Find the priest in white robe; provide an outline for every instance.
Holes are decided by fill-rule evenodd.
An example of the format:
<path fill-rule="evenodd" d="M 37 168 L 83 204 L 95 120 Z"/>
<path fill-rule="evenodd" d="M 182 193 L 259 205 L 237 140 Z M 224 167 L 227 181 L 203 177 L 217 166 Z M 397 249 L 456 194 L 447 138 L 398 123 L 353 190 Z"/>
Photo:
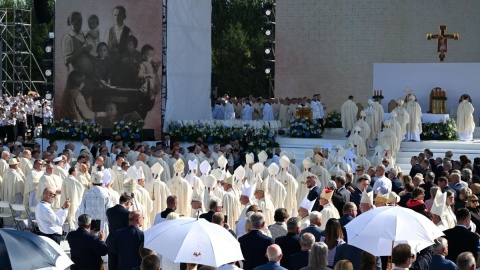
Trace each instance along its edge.
<path fill-rule="evenodd" d="M 33 169 L 28 172 L 26 176 L 25 183 L 23 199 L 23 204 L 27 207 L 32 206 L 36 206 L 38 202 L 36 199 L 36 194 L 40 178 L 45 173 L 42 169 L 43 165 L 43 161 L 41 160 L 35 160 Z"/>
<path fill-rule="evenodd" d="M 202 180 L 197 176 L 198 170 L 198 161 L 199 160 L 195 159 L 193 160 L 188 160 L 189 173 L 188 174 L 185 178 L 189 183 L 192 188 L 192 194 L 203 194 L 205 189 L 205 185 L 204 187 Z"/>
<path fill-rule="evenodd" d="M 23 203 L 24 185 L 24 179 L 17 171 L 19 163 L 16 158 L 11 158 L 8 163 L 9 167 L 4 174 L 3 178 L 2 193 L 1 197 L 3 201 L 6 201 L 12 204 L 19 204 Z"/>
<path fill-rule="evenodd" d="M 383 131 L 379 134 L 378 143 L 378 144 L 383 146 L 388 144 L 389 148 L 387 149 L 383 149 L 386 150 L 389 156 L 391 156 L 393 163 L 390 163 L 390 166 L 395 167 L 396 155 L 399 149 L 398 146 L 398 139 L 396 135 L 393 130 L 390 129 L 392 124 L 390 120 L 388 120 L 384 122 L 384 127 Z"/>
<path fill-rule="evenodd" d="M 235 120 L 235 113 L 234 108 L 232 102 L 228 100 L 228 96 L 227 95 L 225 102 L 225 120 Z M 233 98 L 230 99 L 233 100 Z"/>
<path fill-rule="evenodd" d="M 120 175 L 124 174 L 121 172 L 125 172 L 126 174 L 126 171 L 122 170 L 122 163 L 125 162 L 125 158 L 121 156 L 117 156 L 116 161 L 116 163 L 112 166 L 113 176 L 113 183 L 112 188 L 116 191 L 120 193 L 123 189 L 123 182 L 124 178 Z"/>
<path fill-rule="evenodd" d="M 340 217 L 338 210 L 336 209 L 331 200 L 334 192 L 334 190 L 324 189 L 321 194 L 319 202 L 323 207 L 322 211 L 320 212 L 322 216 L 322 222 L 321 226 L 319 226 L 320 229 L 325 230 L 325 227 L 329 219 L 332 218 L 339 219 Z"/>
<path fill-rule="evenodd" d="M 10 158 L 10 153 L 7 151 L 3 151 L 2 154 L 2 158 L 0 160 L 0 177 L 3 177 L 4 174 L 7 169 L 9 168 L 8 161 Z"/>
<path fill-rule="evenodd" d="M 145 177 L 145 190 L 146 188 L 148 192 L 152 192 L 153 183 L 152 174 L 150 167 L 146 164 L 147 160 L 147 156 L 143 153 L 139 153 L 137 157 L 137 161 L 135 164 L 138 170 L 141 167 Z"/>
<path fill-rule="evenodd" d="M 31 157 L 31 153 L 29 150 L 25 150 L 23 151 L 23 155 L 20 159 L 19 164 L 19 168 L 22 172 L 25 177 L 31 170 L 32 170 L 33 166 L 32 162 L 30 161 Z"/>
<path fill-rule="evenodd" d="M 296 199 L 297 197 L 297 202 L 302 202 L 304 197 L 305 198 L 310 190 L 307 185 L 307 178 L 311 173 L 311 169 L 313 165 L 311 159 L 307 157 L 302 162 L 304 170 L 297 178 L 297 181 L 299 186 L 297 192 Z"/>
<path fill-rule="evenodd" d="M 167 182 L 167 186 L 172 194 L 173 195 L 177 196 L 178 201 L 178 205 L 177 212 L 180 214 L 188 216 L 191 212 L 191 208 L 192 188 L 188 181 L 183 178 L 182 174 L 184 170 L 184 164 L 182 160 L 178 159 L 174 165 L 174 169 L 175 173 L 174 177 Z"/>
<path fill-rule="evenodd" d="M 331 179 L 331 175 L 327 169 L 321 164 L 325 163 L 323 162 L 323 158 L 320 153 L 318 153 L 314 155 L 315 164 L 312 165 L 311 172 L 317 176 L 317 187 L 318 185 L 321 189 L 322 188 L 328 185 L 327 184 Z"/>
<path fill-rule="evenodd" d="M 132 177 L 135 180 L 137 180 L 138 185 L 136 185 L 136 189 L 137 189 L 139 195 L 137 196 L 136 197 L 137 201 L 145 207 L 145 211 L 147 214 L 144 218 L 144 223 L 142 227 L 142 231 L 146 230 L 152 226 L 154 220 L 151 219 L 152 215 L 153 206 L 153 202 L 150 195 L 151 193 L 147 191 L 144 187 L 146 186 L 145 173 L 140 169 L 136 171 L 136 176 Z M 128 169 L 131 170 L 135 170 L 135 166 Z M 130 175 L 129 171 L 126 173 Z"/>
<path fill-rule="evenodd" d="M 249 186 L 247 182 L 246 184 L 248 185 L 244 185 L 242 189 L 240 200 L 241 206 L 241 211 L 240 215 L 238 219 L 241 220 L 246 217 L 246 212 L 248 208 L 252 205 L 254 204 L 251 202 L 255 200 L 254 196 L 255 188 L 256 190 L 255 184 L 251 186 Z"/>
<path fill-rule="evenodd" d="M 265 226 L 267 227 L 275 223 L 274 218 L 274 213 L 276 209 L 271 199 L 267 189 L 265 188 L 263 184 L 259 183 L 257 184 L 256 185 L 256 189 L 254 195 L 256 200 L 255 204 L 258 205 L 259 209 L 263 211 L 262 212 L 265 218 Z"/>
<path fill-rule="evenodd" d="M 368 143 L 370 147 L 373 147 L 373 142 L 376 140 L 379 130 L 380 132 L 381 126 L 378 126 L 378 113 L 376 112 L 376 108 L 377 108 L 374 104 L 375 102 L 369 98 L 368 103 L 368 107 L 364 110 L 366 114 L 366 121 L 370 128 L 370 135 L 368 138 Z M 383 120 L 383 115 L 382 118 Z"/>
<path fill-rule="evenodd" d="M 160 176 L 164 169 L 159 163 L 155 163 L 151 168 L 153 175 L 153 179 L 154 183 L 153 186 L 153 190 L 151 198 L 153 203 L 153 208 L 151 214 L 151 221 L 154 221 L 157 213 L 164 211 L 167 207 L 167 197 L 171 195 L 171 193 L 167 186 L 164 182 L 160 180 Z"/>
<path fill-rule="evenodd" d="M 46 188 L 51 188 L 55 190 L 56 191 L 56 195 L 55 199 L 52 203 L 52 209 L 57 209 L 61 208 L 60 200 L 61 198 L 61 191 L 63 179 L 62 179 L 58 176 L 54 174 L 53 173 L 54 168 L 53 164 L 47 164 L 45 167 L 45 172 L 40 178 L 37 191 L 41 191 L 36 193 L 36 201 L 39 202 L 42 200 L 42 191 Z"/>
<path fill-rule="evenodd" d="M 348 100 L 343 103 L 341 107 L 341 120 L 345 135 L 352 131 L 354 125 L 357 119 L 356 120 L 358 110 L 357 106 L 353 100 L 353 96 L 349 96 Z"/>
<path fill-rule="evenodd" d="M 410 120 L 410 117 L 408 113 L 405 109 L 403 105 L 404 105 L 404 100 L 402 99 L 398 99 L 397 102 L 397 107 L 391 112 L 395 112 L 396 114 L 396 118 L 399 123 L 401 128 L 403 132 L 401 138 L 403 141 L 405 138 L 404 139 L 406 132 L 407 132 L 406 127 Z"/>
<path fill-rule="evenodd" d="M 65 163 L 65 162 L 62 157 L 62 156 L 55 158 L 53 161 L 55 165 L 54 164 L 54 169 L 53 173 L 58 176 L 63 180 L 64 179 L 68 176 L 68 173 L 63 167 Z"/>
<path fill-rule="evenodd" d="M 420 135 L 422 132 L 422 123 L 421 119 L 422 113 L 421 108 L 413 94 L 409 95 L 409 100 L 406 105 L 406 112 L 408 113 L 409 117 L 409 122 L 406 126 L 406 140 L 409 141 L 420 141 Z M 397 114 L 398 116 L 398 111 Z"/>
<path fill-rule="evenodd" d="M 271 121 L 275 120 L 274 118 L 273 109 L 272 105 L 266 100 L 265 101 L 263 111 L 263 121 Z"/>
<path fill-rule="evenodd" d="M 279 168 L 277 164 L 273 163 L 268 167 L 268 170 L 269 174 L 268 178 L 264 179 L 264 184 L 268 190 L 275 208 L 275 209 L 280 208 L 284 208 L 287 192 L 284 185 L 277 179 L 277 175 L 279 171 Z"/>
<path fill-rule="evenodd" d="M 363 139 L 365 143 L 365 145 L 367 144 L 367 140 L 370 136 L 371 130 L 369 124 L 365 121 L 366 117 L 367 116 L 365 111 L 361 111 L 360 114 L 360 119 L 354 124 L 355 128 L 357 126 L 361 128 L 359 134 Z"/>
<path fill-rule="evenodd" d="M 475 129 L 475 122 L 473 118 L 474 107 L 472 106 L 470 95 L 465 94 L 460 97 L 459 105 L 457 111 L 457 128 L 458 136 L 460 141 L 473 141 L 473 133 Z"/>
<path fill-rule="evenodd" d="M 297 201 L 296 196 L 298 188 L 298 183 L 296 179 L 289 173 L 290 161 L 287 156 L 283 155 L 280 159 L 281 172 L 277 175 L 279 182 L 283 184 L 286 190 L 285 209 L 287 210 L 287 214 L 291 217 L 296 217 L 298 213 L 297 209 Z"/>
<path fill-rule="evenodd" d="M 243 108 L 241 114 L 242 120 L 247 121 L 249 121 L 253 119 L 253 109 L 251 105 L 248 100 L 247 101 L 243 106 Z"/>
<path fill-rule="evenodd" d="M 80 183 L 76 177 L 78 172 L 74 167 L 69 169 L 69 176 L 64 179 L 62 185 L 62 191 L 60 203 L 62 205 L 69 199 L 71 203 L 67 216 L 66 223 L 68 223 L 68 227 L 70 231 L 76 230 L 78 226 L 77 224 L 76 213 L 79 207 L 83 197 L 84 193 L 84 186 Z"/>
<path fill-rule="evenodd" d="M 240 195 L 237 190 L 233 188 L 234 182 L 234 177 L 233 175 L 223 180 L 223 186 L 226 191 L 222 199 L 222 203 L 223 207 L 222 210 L 223 214 L 227 216 L 227 220 L 225 221 L 232 230 L 235 230 L 236 226 L 236 222 L 240 219 L 239 218 L 241 211 Z"/>
<path fill-rule="evenodd" d="M 350 135 L 347 141 L 347 145 L 348 143 L 352 143 L 353 147 L 354 147 L 355 153 L 363 152 L 366 153 L 367 149 L 366 150 L 365 140 L 360 136 L 361 128 L 360 126 L 355 126 L 353 129 L 353 134 Z"/>

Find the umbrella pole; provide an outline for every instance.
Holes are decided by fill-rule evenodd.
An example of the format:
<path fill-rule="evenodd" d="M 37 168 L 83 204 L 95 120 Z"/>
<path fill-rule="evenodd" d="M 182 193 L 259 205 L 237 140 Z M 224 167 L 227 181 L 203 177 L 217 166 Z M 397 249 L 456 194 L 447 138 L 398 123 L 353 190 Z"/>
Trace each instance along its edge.
<path fill-rule="evenodd" d="M 392 254 L 394 246 L 394 241 L 392 241 L 391 254 L 388 258 L 387 268 L 385 269 L 390 270 L 394 269 L 393 268 L 392 258 Z"/>

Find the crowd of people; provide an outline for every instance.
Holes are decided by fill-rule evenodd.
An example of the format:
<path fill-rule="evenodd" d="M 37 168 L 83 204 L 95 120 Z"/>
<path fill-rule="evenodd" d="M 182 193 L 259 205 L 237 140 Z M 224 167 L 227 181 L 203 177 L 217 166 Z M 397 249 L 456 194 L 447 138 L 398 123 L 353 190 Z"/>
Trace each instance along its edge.
<path fill-rule="evenodd" d="M 0 160 L 0 173 L 3 177 L 0 186 L 1 199 L 10 203 L 23 203 L 27 208 L 36 207 L 34 214 L 41 234 L 60 242 L 64 233 L 71 246 L 72 260 L 77 263 L 102 263 L 101 256 L 108 254 L 109 269 L 131 269 L 143 264 L 139 251 L 144 241 L 143 232 L 156 224 L 185 216 L 203 218 L 226 228 L 238 239 L 244 256 L 243 269 L 255 269 L 264 265 L 289 269 L 353 269 L 384 269 L 388 266 L 386 258 L 378 258 L 349 245 L 344 226 L 358 215 L 376 207 L 391 205 L 409 208 L 426 216 L 444 232 L 445 237 L 436 240 L 435 244 L 416 254 L 416 261 L 406 260 L 394 262 L 397 266 L 412 264 L 410 269 L 443 269 L 431 267 L 439 260 L 451 260 L 451 265 L 461 259 L 461 252 L 469 252 L 477 259 L 480 227 L 480 210 L 477 203 L 480 192 L 480 157 L 472 162 L 465 155 L 454 161 L 450 151 L 443 157 L 437 157 L 428 149 L 411 159 L 412 169 L 406 176 L 385 157 L 367 166 L 348 162 L 343 156 L 344 149 L 340 146 L 308 150 L 305 159 L 297 165 L 294 153 L 286 153 L 276 147 L 274 155 L 245 153 L 236 140 L 229 145 L 214 145 L 212 149 L 201 141 L 185 149 L 167 136 L 155 145 L 117 142 L 108 147 L 105 142 L 84 140 L 78 152 L 72 143 L 66 144 L 65 149 L 58 149 L 57 141 L 51 140 L 44 152 L 38 143 L 30 149 L 19 140 L 6 144 Z M 184 266 L 161 258 L 162 269 L 179 269 Z M 101 232 L 92 238 L 88 231 Z M 97 250 L 95 254 L 83 257 L 93 249 Z"/>

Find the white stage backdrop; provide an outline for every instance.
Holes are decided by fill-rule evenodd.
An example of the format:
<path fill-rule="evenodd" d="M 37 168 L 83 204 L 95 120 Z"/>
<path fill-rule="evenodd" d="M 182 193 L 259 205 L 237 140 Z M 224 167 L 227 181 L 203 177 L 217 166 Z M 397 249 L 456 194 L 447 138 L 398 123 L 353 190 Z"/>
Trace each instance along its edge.
<path fill-rule="evenodd" d="M 422 108 L 422 112 L 427 112 L 429 104 L 429 96 L 432 89 L 436 87 L 440 87 L 446 91 L 447 97 L 447 112 L 450 112 L 452 117 L 456 117 L 456 111 L 458 107 L 458 101 L 460 96 L 465 93 L 471 96 L 473 105 L 476 109 L 474 113 L 474 118 L 477 125 L 480 113 L 480 82 L 480 63 L 374 63 L 373 89 L 382 89 L 384 98 L 382 104 L 386 112 L 388 103 L 391 99 L 405 98 L 405 88 L 410 87 L 415 95 Z"/>
<path fill-rule="evenodd" d="M 208 119 L 212 119 L 210 102 L 211 82 L 211 59 L 212 55 L 211 48 L 211 0 L 169 0 L 167 7 L 167 98 L 165 116 L 165 128 L 171 120 L 185 120 Z"/>

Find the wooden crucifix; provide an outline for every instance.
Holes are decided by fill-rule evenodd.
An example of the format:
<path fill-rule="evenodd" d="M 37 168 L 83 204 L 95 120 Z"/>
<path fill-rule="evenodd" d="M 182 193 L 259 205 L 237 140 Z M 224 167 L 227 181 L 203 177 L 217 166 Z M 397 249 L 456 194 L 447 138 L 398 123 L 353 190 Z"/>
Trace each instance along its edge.
<path fill-rule="evenodd" d="M 445 30 L 447 29 L 447 25 L 441 25 L 440 28 L 440 34 L 430 34 L 432 33 L 427 34 L 427 40 L 436 39 L 437 41 L 437 51 L 439 54 L 440 61 L 444 61 L 445 55 L 447 53 L 448 45 L 448 39 L 458 40 L 459 36 L 457 33 L 451 34 L 445 34 Z"/>

